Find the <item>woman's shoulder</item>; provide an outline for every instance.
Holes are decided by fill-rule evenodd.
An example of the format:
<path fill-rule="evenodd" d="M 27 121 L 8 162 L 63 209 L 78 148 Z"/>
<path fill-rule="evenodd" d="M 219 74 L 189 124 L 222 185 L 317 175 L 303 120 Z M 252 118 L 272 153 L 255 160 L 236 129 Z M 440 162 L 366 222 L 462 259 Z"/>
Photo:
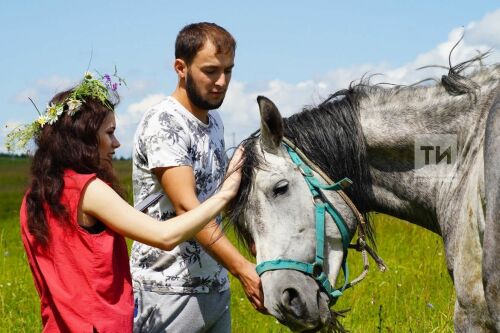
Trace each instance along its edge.
<path fill-rule="evenodd" d="M 90 181 L 95 179 L 97 174 L 93 173 L 79 173 L 71 169 L 66 169 L 65 171 L 64 169 L 64 174 L 63 179 L 65 184 L 65 188 L 69 189 L 74 188 L 80 189 L 86 186 Z"/>

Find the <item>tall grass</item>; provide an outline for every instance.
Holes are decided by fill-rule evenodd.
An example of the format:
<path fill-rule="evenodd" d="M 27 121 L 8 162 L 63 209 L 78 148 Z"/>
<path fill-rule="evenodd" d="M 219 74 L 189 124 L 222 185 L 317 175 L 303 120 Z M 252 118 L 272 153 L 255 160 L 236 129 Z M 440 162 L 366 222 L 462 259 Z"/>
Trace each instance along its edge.
<path fill-rule="evenodd" d="M 375 219 L 380 256 L 385 260 L 389 268 L 385 273 L 378 272 L 373 264 L 370 272 L 363 282 L 351 289 L 346 291 L 335 306 L 336 310 L 351 309 L 341 321 L 345 327 L 353 332 L 452 332 L 454 293 L 450 279 L 446 270 L 442 241 L 438 236 L 420 228 L 390 217 L 379 215 Z M 39 332 L 41 328 L 38 296 L 36 292 L 19 234 L 18 210 L 28 179 L 28 163 L 27 159 L 0 157 L 0 319 L 0 333 L 19 332 Z M 256 312 L 248 302 L 238 281 L 231 277 L 231 304 L 233 332 L 241 333 L 276 332 L 291 332 L 273 318 Z M 115 165 L 121 182 L 126 190 L 131 194 L 130 161 L 116 161 Z M 356 252 L 350 252 L 348 261 L 351 277 L 360 272 L 362 267 L 360 257 Z M 230 240 L 234 238 L 229 230 Z"/>
<path fill-rule="evenodd" d="M 40 330 L 39 300 L 35 290 L 29 267 L 26 261 L 23 247 L 20 239 L 18 214 L 23 193 L 27 185 L 27 179 L 29 165 L 27 159 L 0 157 L 0 285 L 0 317 L 4 320 L 0 321 L 0 332 L 35 332 Z"/>

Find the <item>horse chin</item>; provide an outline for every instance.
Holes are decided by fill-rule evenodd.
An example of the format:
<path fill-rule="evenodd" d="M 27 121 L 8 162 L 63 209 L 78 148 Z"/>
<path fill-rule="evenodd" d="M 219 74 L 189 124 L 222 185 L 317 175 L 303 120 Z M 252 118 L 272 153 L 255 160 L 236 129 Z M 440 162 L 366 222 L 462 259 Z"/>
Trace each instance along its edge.
<path fill-rule="evenodd" d="M 327 295 L 321 291 L 316 281 L 310 277 L 300 272 L 287 270 L 265 272 L 262 276 L 262 284 L 264 292 L 264 297 L 265 305 L 270 314 L 277 318 L 278 321 L 287 326 L 293 331 L 298 332 L 315 332 L 332 322 L 332 316 L 329 306 L 329 299 Z"/>

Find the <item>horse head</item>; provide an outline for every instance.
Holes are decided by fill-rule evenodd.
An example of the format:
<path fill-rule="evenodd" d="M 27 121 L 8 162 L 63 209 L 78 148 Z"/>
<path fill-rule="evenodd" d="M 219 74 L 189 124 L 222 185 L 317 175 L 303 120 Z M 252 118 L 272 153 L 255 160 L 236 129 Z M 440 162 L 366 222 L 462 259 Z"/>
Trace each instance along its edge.
<path fill-rule="evenodd" d="M 258 264 L 257 269 L 261 275 L 265 305 L 270 314 L 295 331 L 316 330 L 332 322 L 333 318 L 330 309 L 332 297 L 313 276 L 323 273 L 334 284 L 346 256 L 341 232 L 330 214 L 324 214 L 324 242 L 317 245 L 317 218 L 316 203 L 309 187 L 304 178 L 303 170 L 293 162 L 283 142 L 284 124 L 280 113 L 272 101 L 264 97 L 258 97 L 261 119 L 261 135 L 245 145 L 247 158 L 260 163 L 250 163 L 251 170 L 243 171 L 253 175 L 242 183 L 245 201 L 236 222 L 238 231 L 253 250 Z M 344 219 L 348 235 L 352 235 L 356 227 L 356 219 L 351 210 L 336 191 L 321 191 L 324 197 Z M 311 264 L 317 261 L 318 246 L 322 247 L 324 262 L 319 272 L 309 274 L 294 268 L 295 263 Z M 321 179 L 314 171 L 316 178 Z M 337 290 L 336 295 L 342 293 Z"/>

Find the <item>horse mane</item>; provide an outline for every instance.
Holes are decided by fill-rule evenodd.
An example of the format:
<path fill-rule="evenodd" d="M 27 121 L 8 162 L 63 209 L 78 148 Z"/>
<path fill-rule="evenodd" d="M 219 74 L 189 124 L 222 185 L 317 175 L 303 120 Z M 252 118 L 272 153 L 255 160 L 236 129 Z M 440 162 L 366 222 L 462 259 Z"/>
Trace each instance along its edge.
<path fill-rule="evenodd" d="M 354 182 L 345 191 L 361 213 L 365 214 L 371 210 L 369 204 L 372 191 L 372 185 L 367 156 L 365 140 L 359 119 L 359 101 L 371 91 L 384 91 L 384 88 L 373 86 L 363 81 L 356 85 L 351 84 L 348 89 L 340 90 L 331 95 L 317 106 L 307 106 L 300 112 L 284 119 L 284 128 L 285 136 L 297 146 L 314 163 L 334 181 L 347 177 Z M 368 223 L 368 236 L 374 245 L 374 235 L 372 225 Z M 365 216 L 368 222 L 369 217 Z"/>
<path fill-rule="evenodd" d="M 258 153 L 256 144 L 259 137 L 259 131 L 257 131 L 252 134 L 240 144 L 244 149 L 245 155 L 241 169 L 242 176 L 238 192 L 234 199 L 228 204 L 226 212 L 226 221 L 235 229 L 236 235 L 241 242 L 243 242 L 247 249 L 254 243 L 250 232 L 242 218 L 244 211 L 247 206 L 250 193 L 252 189 L 252 182 L 255 177 L 255 170 L 259 169 L 265 166 L 265 160 Z"/>

